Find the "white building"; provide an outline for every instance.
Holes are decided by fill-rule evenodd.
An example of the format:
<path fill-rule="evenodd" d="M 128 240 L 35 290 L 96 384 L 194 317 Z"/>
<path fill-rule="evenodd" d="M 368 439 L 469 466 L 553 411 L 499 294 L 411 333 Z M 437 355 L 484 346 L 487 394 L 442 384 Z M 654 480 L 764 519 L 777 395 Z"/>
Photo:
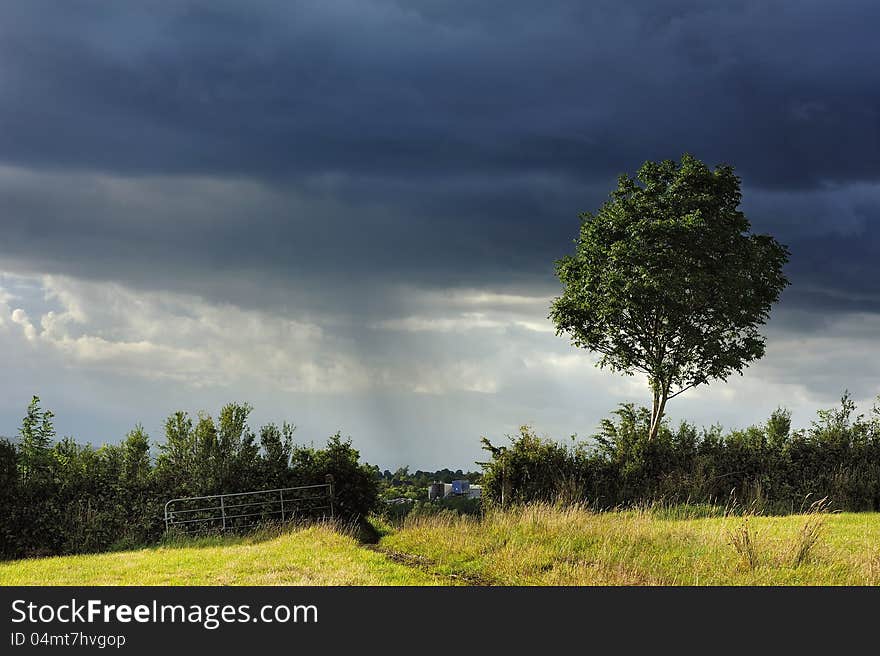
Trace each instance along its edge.
<path fill-rule="evenodd" d="M 427 487 L 428 499 L 463 497 L 470 498 L 480 498 L 482 494 L 482 487 L 479 485 L 472 485 L 466 480 L 457 480 L 450 483 L 434 483 Z"/>

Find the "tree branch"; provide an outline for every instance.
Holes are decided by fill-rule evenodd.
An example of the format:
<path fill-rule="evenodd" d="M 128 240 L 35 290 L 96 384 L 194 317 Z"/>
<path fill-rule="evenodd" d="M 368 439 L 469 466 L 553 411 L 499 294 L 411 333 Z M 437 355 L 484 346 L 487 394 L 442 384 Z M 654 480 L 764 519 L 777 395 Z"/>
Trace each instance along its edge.
<path fill-rule="evenodd" d="M 667 397 L 667 400 L 671 399 L 686 391 L 694 387 L 705 381 L 700 381 L 698 382 L 692 383 L 682 388 L 673 394 Z"/>

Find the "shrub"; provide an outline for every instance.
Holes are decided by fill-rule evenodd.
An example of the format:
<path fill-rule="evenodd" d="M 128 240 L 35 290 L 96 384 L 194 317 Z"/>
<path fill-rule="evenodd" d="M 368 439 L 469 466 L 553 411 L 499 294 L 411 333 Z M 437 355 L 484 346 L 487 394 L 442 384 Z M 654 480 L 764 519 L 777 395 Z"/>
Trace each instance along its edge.
<path fill-rule="evenodd" d="M 298 446 L 293 449 L 291 460 L 291 469 L 294 485 L 311 485 L 325 483 L 327 475 L 332 476 L 335 511 L 337 515 L 346 520 L 366 517 L 375 508 L 377 501 L 377 484 L 370 468 L 359 463 L 359 452 L 351 446 L 351 439 L 343 440 L 340 434 L 336 434 L 330 437 L 324 450 Z"/>
<path fill-rule="evenodd" d="M 38 397 L 34 397 L 23 420 L 19 444 L 0 439 L 0 557 L 6 558 L 102 551 L 112 548 L 128 548 L 157 541 L 164 534 L 163 505 L 170 498 L 325 483 L 327 475 L 333 476 L 336 514 L 346 520 L 364 517 L 375 506 L 377 495 L 373 470 L 359 463 L 359 454 L 348 441 L 335 434 L 323 449 L 292 447 L 293 427 L 286 423 L 280 428 L 271 423 L 260 430 L 260 444 L 246 423 L 252 407 L 234 402 L 223 407 L 216 421 L 208 414 L 199 414 L 195 422 L 186 412 L 174 412 L 165 423 L 166 439 L 154 464 L 150 456 L 150 440 L 141 426 L 136 426 L 120 444 L 94 448 L 67 438 L 53 443 L 52 413 L 41 409 Z"/>
<path fill-rule="evenodd" d="M 491 453 L 491 460 L 484 464 L 484 494 L 489 504 L 555 501 L 581 501 L 600 508 L 649 504 L 658 501 L 668 504 L 697 503 L 726 503 L 729 498 L 762 512 L 785 513 L 802 511 L 805 499 L 826 497 L 835 508 L 857 511 L 880 510 L 880 408 L 874 406 L 870 418 L 858 414 L 848 394 L 844 394 L 839 408 L 819 411 L 818 418 L 806 430 L 791 431 L 790 413 L 782 409 L 776 410 L 765 424 L 724 434 L 718 425 L 700 430 L 684 421 L 674 430 L 664 423 L 654 440 L 649 439 L 650 410 L 623 404 L 589 442 L 562 444 L 538 436 L 526 426 L 504 446 L 496 446 L 483 437 L 484 449 Z"/>

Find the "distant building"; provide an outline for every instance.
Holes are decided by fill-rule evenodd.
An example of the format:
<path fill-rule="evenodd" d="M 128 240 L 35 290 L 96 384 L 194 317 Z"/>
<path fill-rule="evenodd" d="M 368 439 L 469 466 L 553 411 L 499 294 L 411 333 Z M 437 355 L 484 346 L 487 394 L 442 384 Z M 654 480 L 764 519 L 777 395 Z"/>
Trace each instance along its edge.
<path fill-rule="evenodd" d="M 482 493 L 482 487 L 479 485 L 471 485 L 468 480 L 461 479 L 456 480 L 451 483 L 433 483 L 427 487 L 429 500 L 450 498 L 455 497 L 480 498 Z"/>

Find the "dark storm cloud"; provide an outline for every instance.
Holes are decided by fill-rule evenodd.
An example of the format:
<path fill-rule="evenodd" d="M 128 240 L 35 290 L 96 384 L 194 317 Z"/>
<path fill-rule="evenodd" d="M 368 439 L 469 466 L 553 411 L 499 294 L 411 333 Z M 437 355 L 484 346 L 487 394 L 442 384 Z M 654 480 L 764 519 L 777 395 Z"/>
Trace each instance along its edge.
<path fill-rule="evenodd" d="M 43 188 L 37 180 L 3 184 L 3 253 L 35 267 L 156 285 L 211 280 L 219 270 L 289 292 L 290 280 L 377 286 L 377 296 L 351 295 L 365 308 L 382 304 L 378 285 L 400 280 L 426 286 L 527 284 L 552 289 L 552 260 L 570 248 L 579 211 L 596 209 L 620 172 L 634 170 L 643 160 L 678 156 L 687 149 L 710 163 L 732 162 L 744 179 L 748 212 L 757 230 L 770 230 L 791 245 L 793 286 L 786 303 L 875 311 L 870 287 L 878 276 L 878 197 L 869 188 L 880 181 L 880 86 L 877 72 L 880 7 L 872 2 L 836 4 L 814 2 L 654 3 L 399 2 L 354 0 L 347 2 L 160 2 L 132 5 L 90 2 L 8 4 L 0 12 L 0 157 L 8 167 L 74 178 Z M 173 182 L 185 176 L 262 184 L 260 194 L 247 187 L 243 200 Z M 142 188 L 115 195 L 87 176 L 106 175 L 148 179 L 150 203 L 131 202 Z M 802 201 L 832 186 L 837 190 L 824 205 Z M 168 197 L 204 193 L 204 203 L 167 202 Z M 242 298 L 258 298 L 243 285 Z"/>
<path fill-rule="evenodd" d="M 356 2 L 342 3 L 155 3 L 136 13 L 129 7 L 90 3 L 51 4 L 51 11 L 36 2 L 5 10 L 2 45 L 4 89 L 2 150 L 7 161 L 100 168 L 113 171 L 218 172 L 271 176 L 326 171 L 408 176 L 522 170 L 563 171 L 581 176 L 616 173 L 649 156 L 665 156 L 689 147 L 713 158 L 729 158 L 762 185 L 812 184 L 820 180 L 877 177 L 878 99 L 873 28 L 880 16 L 873 3 L 849 3 L 844 7 L 815 3 L 729 3 L 712 9 L 702 3 L 642 4 L 598 3 L 496 4 Z"/>

